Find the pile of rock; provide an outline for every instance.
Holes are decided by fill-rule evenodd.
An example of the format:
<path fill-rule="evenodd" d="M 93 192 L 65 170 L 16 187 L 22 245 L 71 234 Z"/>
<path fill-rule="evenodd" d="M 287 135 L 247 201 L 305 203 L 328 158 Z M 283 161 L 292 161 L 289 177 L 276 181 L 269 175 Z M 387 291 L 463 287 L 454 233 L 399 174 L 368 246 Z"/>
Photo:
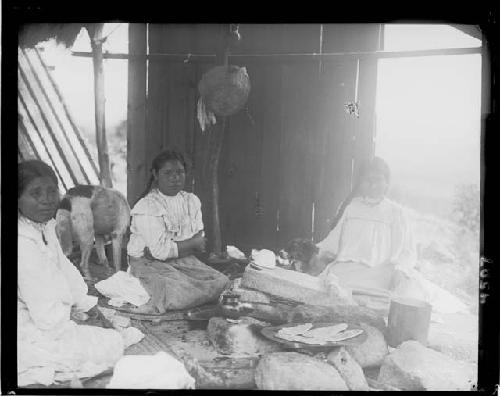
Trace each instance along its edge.
<path fill-rule="evenodd" d="M 242 279 L 234 283 L 231 292 L 239 294 L 241 303 L 251 303 L 254 309 L 248 316 L 235 320 L 219 317 L 210 319 L 207 331 L 209 341 L 218 353 L 233 357 L 249 356 L 255 358 L 254 377 L 254 387 L 265 390 L 435 390 L 470 390 L 475 382 L 476 375 L 474 365 L 458 361 L 440 352 L 427 347 L 415 341 L 406 341 L 394 349 L 389 347 L 386 341 L 386 322 L 381 313 L 352 303 L 340 289 L 337 295 L 327 292 L 316 279 L 307 275 L 281 269 L 259 270 L 247 268 Z M 338 347 L 321 354 L 284 351 L 283 347 L 264 338 L 259 331 L 264 327 L 284 323 L 303 323 L 307 322 L 348 323 L 362 328 L 367 336 L 362 343 Z"/>

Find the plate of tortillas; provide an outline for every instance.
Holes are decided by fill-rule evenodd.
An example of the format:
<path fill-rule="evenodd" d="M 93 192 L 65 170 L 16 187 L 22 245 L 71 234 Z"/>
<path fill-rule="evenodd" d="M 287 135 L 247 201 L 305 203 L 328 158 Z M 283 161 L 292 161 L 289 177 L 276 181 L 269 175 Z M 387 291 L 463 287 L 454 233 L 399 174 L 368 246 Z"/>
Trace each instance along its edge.
<path fill-rule="evenodd" d="M 279 326 L 267 327 L 261 330 L 262 334 L 269 339 L 295 349 L 306 348 L 324 348 L 340 346 L 355 345 L 359 344 L 366 340 L 366 335 L 363 329 L 355 325 L 341 322 L 339 323 L 290 323 Z"/>

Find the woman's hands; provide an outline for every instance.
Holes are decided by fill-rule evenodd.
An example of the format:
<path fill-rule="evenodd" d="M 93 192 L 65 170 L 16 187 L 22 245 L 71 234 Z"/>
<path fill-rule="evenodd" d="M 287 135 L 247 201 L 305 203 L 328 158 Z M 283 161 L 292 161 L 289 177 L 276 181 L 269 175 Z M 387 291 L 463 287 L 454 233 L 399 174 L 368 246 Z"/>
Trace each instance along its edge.
<path fill-rule="evenodd" d="M 206 246 L 206 239 L 203 231 L 199 231 L 199 232 L 189 239 L 182 241 L 176 242 L 178 246 L 178 257 L 184 257 L 196 253 L 205 252 Z"/>
<path fill-rule="evenodd" d="M 98 308 L 96 304 L 95 306 L 85 313 L 76 311 L 77 310 L 72 309 L 71 314 L 71 319 L 78 324 L 101 327 L 106 328 L 114 328 L 111 322 L 107 319 L 105 317 L 102 313 Z"/>
<path fill-rule="evenodd" d="M 204 236 L 204 231 L 200 231 L 196 234 L 190 239 L 191 243 L 192 249 L 198 252 L 205 252 L 206 244 L 206 239 Z"/>

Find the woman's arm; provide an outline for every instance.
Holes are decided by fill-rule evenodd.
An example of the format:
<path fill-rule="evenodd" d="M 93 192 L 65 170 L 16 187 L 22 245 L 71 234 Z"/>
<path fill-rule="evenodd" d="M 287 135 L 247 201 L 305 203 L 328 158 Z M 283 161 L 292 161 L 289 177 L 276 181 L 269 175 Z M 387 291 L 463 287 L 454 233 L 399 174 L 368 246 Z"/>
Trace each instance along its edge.
<path fill-rule="evenodd" d="M 142 215 L 136 215 L 133 217 L 134 227 L 144 240 L 149 253 L 153 258 L 162 261 L 172 258 L 184 257 L 191 254 L 204 250 L 205 246 L 205 240 L 201 231 L 196 234 L 191 238 L 184 241 L 173 241 L 173 232 L 169 232 L 166 228 L 162 218 L 158 216 Z"/>

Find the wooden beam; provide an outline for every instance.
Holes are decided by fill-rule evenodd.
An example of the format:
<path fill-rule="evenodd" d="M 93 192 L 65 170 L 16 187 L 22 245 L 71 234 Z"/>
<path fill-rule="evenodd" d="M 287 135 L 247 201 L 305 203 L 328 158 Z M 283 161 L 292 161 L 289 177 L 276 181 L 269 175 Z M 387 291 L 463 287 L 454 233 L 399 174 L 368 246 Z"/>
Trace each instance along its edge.
<path fill-rule="evenodd" d="M 94 70 L 94 85 L 95 107 L 95 117 L 96 139 L 98 154 L 98 161 L 100 170 L 99 175 L 100 182 L 102 186 L 112 188 L 112 181 L 110 172 L 109 157 L 106 135 L 105 122 L 105 103 L 104 80 L 102 41 L 101 42 L 104 23 L 93 24 L 93 29 L 91 27 L 89 31 L 93 30 L 90 34 L 91 39 L 92 55 Z"/>
<path fill-rule="evenodd" d="M 315 61 L 320 60 L 324 61 L 337 60 L 344 58 L 375 58 L 379 59 L 429 56 L 452 55 L 481 54 L 481 47 L 474 47 L 472 48 L 452 48 L 423 50 L 401 51 L 372 51 L 352 52 L 330 53 L 299 53 L 277 54 L 230 54 L 228 57 L 230 61 L 246 62 L 267 60 L 280 61 Z M 216 62 L 216 54 L 191 54 L 187 53 L 181 54 L 159 53 L 145 54 L 129 53 L 131 54 L 105 52 L 102 55 L 104 59 L 122 59 L 126 60 L 140 58 L 145 58 L 149 60 L 166 60 L 176 62 Z M 71 55 L 82 57 L 92 57 L 92 53 L 88 52 L 77 52 L 73 51 Z"/>
<path fill-rule="evenodd" d="M 148 177 L 146 145 L 146 90 L 147 60 L 145 57 L 147 50 L 147 24 L 141 24 L 131 23 L 129 26 L 129 51 L 144 55 L 131 59 L 128 63 L 128 95 L 127 118 L 127 200 L 131 206 L 136 202 L 144 188 Z"/>
<path fill-rule="evenodd" d="M 23 55 L 35 80 L 38 85 L 48 107 L 53 115 L 60 130 L 65 139 L 67 145 L 70 149 L 73 155 L 77 161 L 76 161 L 84 178 L 86 182 L 90 184 L 90 180 L 82 164 L 79 160 L 74 148 L 67 135 L 66 131 L 58 114 L 43 85 L 34 66 L 27 53 L 25 49 L 22 49 L 21 52 Z"/>

